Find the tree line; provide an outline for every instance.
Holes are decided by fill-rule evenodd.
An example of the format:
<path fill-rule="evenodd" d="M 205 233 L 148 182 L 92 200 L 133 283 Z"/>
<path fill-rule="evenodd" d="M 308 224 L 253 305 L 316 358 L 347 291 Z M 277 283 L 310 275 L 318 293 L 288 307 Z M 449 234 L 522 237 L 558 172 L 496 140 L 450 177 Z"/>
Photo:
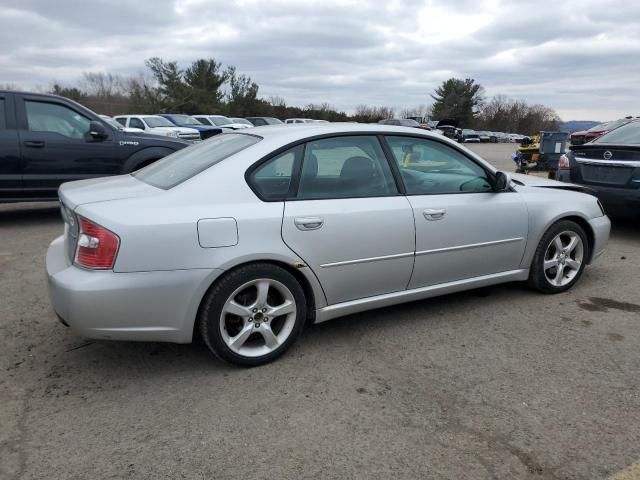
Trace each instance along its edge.
<path fill-rule="evenodd" d="M 273 116 L 281 119 L 295 117 L 312 118 L 333 121 L 352 121 L 370 123 L 389 118 L 419 117 L 434 120 L 451 120 L 462 128 L 531 134 L 541 130 L 558 130 L 561 119 L 552 108 L 541 105 L 530 105 L 524 101 L 499 95 L 486 99 L 483 87 L 470 78 L 463 79 L 451 78 L 439 85 L 430 98 L 433 102 L 410 108 L 396 109 L 386 106 L 358 105 L 350 115 L 326 103 L 311 103 L 303 107 L 288 105 L 283 97 L 275 96 L 264 98 L 259 95 L 259 85 L 247 75 L 238 72 L 234 66 L 226 66 L 212 58 L 195 60 L 184 69 L 176 62 L 155 57 L 145 60 L 145 70 L 135 75 L 126 76 L 105 72 L 85 72 L 75 87 L 54 83 L 49 91 L 75 100 L 102 114 L 111 115 L 133 113 L 149 113 L 176 112 L 190 114 L 219 114 L 238 117 L 253 116 Z"/>

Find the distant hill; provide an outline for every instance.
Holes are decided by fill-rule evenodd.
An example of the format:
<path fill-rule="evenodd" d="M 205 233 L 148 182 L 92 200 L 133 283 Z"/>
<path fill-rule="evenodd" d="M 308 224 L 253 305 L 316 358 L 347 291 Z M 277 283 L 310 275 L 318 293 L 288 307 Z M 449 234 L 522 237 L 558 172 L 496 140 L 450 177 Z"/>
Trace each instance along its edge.
<path fill-rule="evenodd" d="M 573 120 L 571 121 L 563 122 L 560 127 L 561 131 L 569 132 L 570 133 L 578 131 L 586 130 L 603 122 L 598 121 L 587 121 Z"/>

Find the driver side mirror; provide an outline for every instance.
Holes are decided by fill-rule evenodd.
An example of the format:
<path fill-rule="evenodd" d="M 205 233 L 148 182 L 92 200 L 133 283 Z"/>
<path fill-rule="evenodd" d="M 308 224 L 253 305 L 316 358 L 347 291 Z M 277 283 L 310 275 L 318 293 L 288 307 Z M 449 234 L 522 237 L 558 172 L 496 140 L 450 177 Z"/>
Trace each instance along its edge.
<path fill-rule="evenodd" d="M 109 137 L 108 132 L 104 125 L 100 122 L 96 121 L 91 121 L 89 126 L 88 139 L 90 141 L 101 141 Z"/>
<path fill-rule="evenodd" d="M 508 191 L 511 183 L 510 175 L 502 171 L 499 171 L 495 173 L 494 190 L 496 192 L 501 192 Z"/>

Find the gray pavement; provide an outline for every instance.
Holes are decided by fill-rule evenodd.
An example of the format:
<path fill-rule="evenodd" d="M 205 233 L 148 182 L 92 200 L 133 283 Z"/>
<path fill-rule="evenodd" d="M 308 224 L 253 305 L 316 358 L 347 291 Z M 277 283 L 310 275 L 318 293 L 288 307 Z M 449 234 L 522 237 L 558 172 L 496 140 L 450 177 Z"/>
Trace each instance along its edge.
<path fill-rule="evenodd" d="M 275 363 L 256 369 L 238 369 L 218 362 L 201 344 L 185 345 L 85 341 L 58 323 L 48 303 L 43 261 L 47 244 L 63 230 L 56 204 L 0 205 L 0 479 L 44 479 L 152 478 L 157 479 L 302 479 L 306 478 L 409 479 L 602 479 L 640 460 L 640 225 L 616 223 L 608 250 L 569 293 L 546 297 L 518 284 L 498 286 L 351 316 L 309 328 L 288 354 Z M 472 148 L 501 168 L 514 171 L 510 156 L 514 145 L 479 145 Z"/>

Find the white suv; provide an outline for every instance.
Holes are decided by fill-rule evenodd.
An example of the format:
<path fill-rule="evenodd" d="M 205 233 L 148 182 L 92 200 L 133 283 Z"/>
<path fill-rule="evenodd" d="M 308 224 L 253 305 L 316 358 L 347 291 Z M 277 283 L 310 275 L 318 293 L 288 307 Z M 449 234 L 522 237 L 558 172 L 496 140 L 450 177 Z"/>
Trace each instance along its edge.
<path fill-rule="evenodd" d="M 120 115 L 113 118 L 125 128 L 135 128 L 143 130 L 146 133 L 179 138 L 184 140 L 197 141 L 201 140 L 200 133 L 196 129 L 185 127 L 180 127 L 173 124 L 168 120 L 160 116 L 154 115 Z"/>

